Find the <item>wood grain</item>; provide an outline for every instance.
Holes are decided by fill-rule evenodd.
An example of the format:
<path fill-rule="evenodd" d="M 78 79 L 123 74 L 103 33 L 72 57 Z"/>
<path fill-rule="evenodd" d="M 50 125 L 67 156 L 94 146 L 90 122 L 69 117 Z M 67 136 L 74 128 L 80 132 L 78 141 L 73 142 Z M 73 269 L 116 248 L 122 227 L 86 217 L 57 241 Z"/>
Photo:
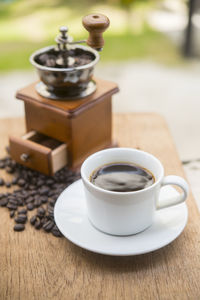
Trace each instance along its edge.
<path fill-rule="evenodd" d="M 41 231 L 35 231 L 29 225 L 24 233 L 14 233 L 12 227 L 13 220 L 10 220 L 6 208 L 0 208 L 0 227 L 0 240 L 1 244 L 0 251 L 0 299 L 20 300 L 67 299 L 104 299 L 135 299 L 154 299 L 181 299 L 199 299 L 200 295 L 199 279 L 200 275 L 200 229 L 199 214 L 191 194 L 187 201 L 189 210 L 189 221 L 183 233 L 174 242 L 160 250 L 144 255 L 132 257 L 112 257 L 91 253 L 76 246 L 65 239 L 58 239 Z M 121 146 L 134 147 L 148 151 L 158 157 L 163 163 L 167 174 L 175 174 L 184 176 L 182 167 L 168 129 L 162 117 L 155 114 L 131 114 L 114 116 L 114 136 Z M 3 156 L 4 147 L 7 143 L 7 133 L 14 134 L 24 133 L 23 120 L 16 120 L 0 120 L 0 152 Z M 0 173 L 3 177 L 2 171 Z"/>

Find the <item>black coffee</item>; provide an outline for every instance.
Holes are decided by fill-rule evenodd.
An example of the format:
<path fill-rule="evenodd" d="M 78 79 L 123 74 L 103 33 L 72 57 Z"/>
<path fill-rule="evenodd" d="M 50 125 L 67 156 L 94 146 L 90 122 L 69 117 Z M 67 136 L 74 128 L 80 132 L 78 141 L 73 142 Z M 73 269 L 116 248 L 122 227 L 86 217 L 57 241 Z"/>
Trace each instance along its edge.
<path fill-rule="evenodd" d="M 106 164 L 97 169 L 91 174 L 90 181 L 95 185 L 103 189 L 111 191 L 120 192 L 128 192 L 141 190 L 153 184 L 155 180 L 153 175 L 148 170 L 136 165 L 129 163 L 123 163 L 119 162 L 119 163 Z"/>

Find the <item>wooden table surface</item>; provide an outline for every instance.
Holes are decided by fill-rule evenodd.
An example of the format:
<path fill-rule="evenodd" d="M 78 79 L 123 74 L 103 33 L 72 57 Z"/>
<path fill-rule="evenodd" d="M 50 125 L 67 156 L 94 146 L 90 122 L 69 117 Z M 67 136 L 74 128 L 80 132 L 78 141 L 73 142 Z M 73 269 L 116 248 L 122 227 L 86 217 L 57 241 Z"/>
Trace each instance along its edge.
<path fill-rule="evenodd" d="M 99 299 L 155 299 L 200 299 L 200 225 L 199 214 L 191 194 L 187 202 L 189 210 L 189 221 L 183 233 L 171 244 L 157 251 L 144 255 L 129 257 L 113 257 L 96 254 L 82 249 L 74 245 L 65 238 L 59 239 L 41 231 L 37 231 L 27 225 L 25 232 L 13 232 L 13 221 L 9 217 L 7 209 L 0 207 L 0 299 L 22 300 L 65 299 L 90 299 L 94 300 Z M 165 166 L 166 174 L 176 174 L 184 177 L 183 169 L 167 126 L 163 118 L 155 114 L 125 114 L 114 116 L 114 136 L 121 146 L 134 147 L 150 152 L 159 158 Z M 19 134 L 24 132 L 24 123 L 22 119 L 11 119 L 9 120 L 0 120 L 0 153 L 2 158 L 5 146 L 8 142 L 8 134 Z"/>

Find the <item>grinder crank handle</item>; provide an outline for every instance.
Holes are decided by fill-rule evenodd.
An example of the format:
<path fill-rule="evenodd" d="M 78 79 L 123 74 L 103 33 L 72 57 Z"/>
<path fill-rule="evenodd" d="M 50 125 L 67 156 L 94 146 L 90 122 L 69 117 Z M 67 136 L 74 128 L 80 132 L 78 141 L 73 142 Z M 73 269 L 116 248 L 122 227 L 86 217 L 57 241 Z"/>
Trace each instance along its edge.
<path fill-rule="evenodd" d="M 109 26 L 110 22 L 107 16 L 106 16 L 102 14 L 91 14 L 84 17 L 83 16 L 82 23 L 85 29 L 89 32 L 89 36 L 86 42 L 88 46 L 89 46 L 99 51 L 101 51 L 104 44 L 103 33 Z"/>

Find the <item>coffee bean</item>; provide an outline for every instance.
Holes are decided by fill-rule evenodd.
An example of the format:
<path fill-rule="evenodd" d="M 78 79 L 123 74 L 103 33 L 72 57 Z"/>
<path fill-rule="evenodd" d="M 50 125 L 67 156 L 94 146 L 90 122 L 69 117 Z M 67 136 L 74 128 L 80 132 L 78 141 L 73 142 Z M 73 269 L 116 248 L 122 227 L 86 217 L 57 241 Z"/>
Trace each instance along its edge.
<path fill-rule="evenodd" d="M 39 217 L 43 217 L 45 214 L 45 209 L 43 207 L 39 207 L 37 210 L 37 216 Z"/>
<path fill-rule="evenodd" d="M 26 183 L 24 179 L 19 179 L 18 181 L 18 185 L 21 187 L 23 187 L 25 184 Z"/>
<path fill-rule="evenodd" d="M 7 188 L 10 188 L 11 187 L 11 183 L 10 182 L 6 182 L 5 184 Z"/>
<path fill-rule="evenodd" d="M 62 233 L 61 233 L 56 225 L 55 224 L 51 231 L 52 234 L 57 237 L 62 237 Z"/>
<path fill-rule="evenodd" d="M 49 214 L 53 213 L 54 210 L 52 206 L 48 204 L 47 209 L 47 210 Z"/>
<path fill-rule="evenodd" d="M 50 190 L 48 193 L 48 197 L 50 197 L 54 195 L 55 195 L 55 190 Z"/>
<path fill-rule="evenodd" d="M 37 182 L 37 186 L 40 187 L 44 185 L 45 184 L 44 180 L 38 180 Z"/>
<path fill-rule="evenodd" d="M 27 219 L 27 216 L 22 214 L 18 215 L 15 219 L 15 222 L 18 223 L 24 223 L 22 224 L 26 223 Z"/>
<path fill-rule="evenodd" d="M 29 190 L 35 190 L 36 188 L 36 186 L 34 185 L 29 185 L 28 188 L 29 186 Z"/>
<path fill-rule="evenodd" d="M 25 200 L 26 204 L 33 202 L 34 202 L 34 198 L 31 196 L 29 197 Z"/>
<path fill-rule="evenodd" d="M 31 217 L 30 221 L 31 225 L 34 225 L 37 219 L 37 217 L 35 215 Z"/>
<path fill-rule="evenodd" d="M 16 210 L 17 209 L 17 205 L 12 204 L 8 203 L 7 206 L 8 209 L 12 210 Z"/>
<path fill-rule="evenodd" d="M 0 206 L 3 207 L 7 206 L 8 202 L 8 198 L 5 197 L 5 198 L 0 199 Z"/>
<path fill-rule="evenodd" d="M 34 207 L 33 203 L 28 203 L 27 205 L 27 209 L 30 211 L 34 209 Z"/>
<path fill-rule="evenodd" d="M 12 210 L 10 212 L 10 218 L 13 218 L 15 216 L 15 212 L 16 211 Z"/>
<path fill-rule="evenodd" d="M 31 190 L 29 193 L 30 196 L 33 196 L 37 194 L 37 191 L 35 190 Z"/>
<path fill-rule="evenodd" d="M 16 178 L 15 176 L 12 180 L 12 184 L 17 184 L 18 180 L 17 176 Z"/>
<path fill-rule="evenodd" d="M 2 161 L 0 161 L 0 169 L 3 169 L 5 167 L 5 163 Z"/>
<path fill-rule="evenodd" d="M 25 228 L 24 224 L 16 224 L 14 227 L 14 231 L 23 231 Z"/>
<path fill-rule="evenodd" d="M 40 200 L 42 203 L 47 203 L 48 199 L 48 197 L 46 196 L 42 196 L 41 195 Z"/>
<path fill-rule="evenodd" d="M 50 198 L 49 201 L 48 201 L 51 206 L 54 206 L 55 204 L 55 200 L 52 198 Z"/>
<path fill-rule="evenodd" d="M 54 221 L 53 223 L 50 219 L 49 221 L 46 221 L 43 226 L 43 228 L 46 232 L 50 232 L 54 225 Z"/>
<path fill-rule="evenodd" d="M 46 183 L 48 186 L 52 186 L 50 185 L 54 184 L 54 180 L 52 179 L 48 179 L 47 181 L 46 179 Z"/>
<path fill-rule="evenodd" d="M 14 171 L 15 170 L 11 167 L 9 166 L 8 165 L 5 169 L 7 173 L 8 173 L 12 174 Z"/>
<path fill-rule="evenodd" d="M 5 183 L 3 179 L 1 177 L 0 179 L 0 186 L 3 186 Z"/>
<path fill-rule="evenodd" d="M 42 224 L 40 220 L 38 219 L 37 219 L 34 226 L 36 230 L 37 228 L 37 230 L 40 229 L 42 226 Z"/>
<path fill-rule="evenodd" d="M 18 205 L 18 204 L 17 200 L 13 199 L 9 199 L 9 203 L 13 205 Z"/>
<path fill-rule="evenodd" d="M 24 221 L 27 217 L 27 210 L 32 210 L 36 207 L 38 207 L 37 214 L 30 219 L 30 222 L 38 229 L 44 226 L 45 232 L 51 231 L 56 236 L 61 236 L 61 234 L 57 227 L 55 227 L 54 216 L 54 206 L 58 196 L 69 184 L 79 178 L 79 174 L 68 170 L 66 166 L 51 177 L 39 173 L 17 163 L 7 156 L 0 160 L 0 168 L 5 168 L 7 172 L 14 175 L 10 182 L 5 183 L 2 177 L 0 180 L 0 185 L 5 185 L 8 187 L 17 184 L 17 188 L 11 193 L 0 193 L 0 206 L 6 206 L 10 211 L 10 216 L 13 217 L 20 222 Z M 26 205 L 28 209 L 24 208 L 19 210 L 16 217 L 16 211 L 19 206 L 23 206 Z M 24 225 L 19 223 L 15 225 L 23 226 L 22 227 L 24 231 Z M 46 209 L 41 205 L 47 203 Z M 24 215 L 26 217 L 20 217 Z"/>
<path fill-rule="evenodd" d="M 20 199 L 18 199 L 18 206 L 23 206 L 24 204 L 22 200 Z"/>
<path fill-rule="evenodd" d="M 27 209 L 26 208 L 22 208 L 22 209 L 18 211 L 18 214 L 27 214 Z"/>
<path fill-rule="evenodd" d="M 29 184 L 27 182 L 24 186 L 24 189 L 27 190 L 29 189 Z"/>
<path fill-rule="evenodd" d="M 41 201 L 40 198 L 37 198 L 34 202 L 34 206 L 37 207 L 39 207 L 41 205 Z"/>
<path fill-rule="evenodd" d="M 39 191 L 40 195 L 47 195 L 49 191 L 49 187 L 46 186 L 42 187 Z"/>

